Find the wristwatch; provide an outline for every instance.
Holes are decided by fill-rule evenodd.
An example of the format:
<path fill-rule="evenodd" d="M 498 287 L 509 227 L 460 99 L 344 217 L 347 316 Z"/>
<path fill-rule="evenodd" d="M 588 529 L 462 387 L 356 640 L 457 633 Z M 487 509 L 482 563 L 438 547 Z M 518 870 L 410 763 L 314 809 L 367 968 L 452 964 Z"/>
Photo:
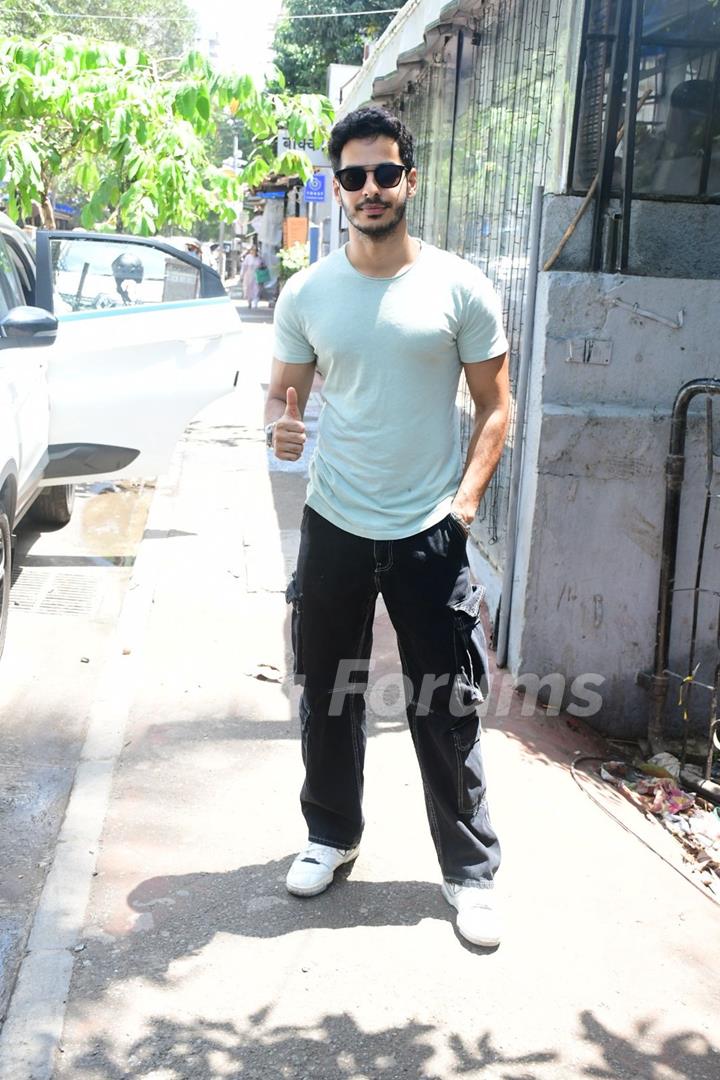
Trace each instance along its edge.
<path fill-rule="evenodd" d="M 454 511 L 450 511 L 450 516 L 459 526 L 464 534 L 466 538 L 470 536 L 470 528 L 464 519 L 459 514 Z"/>
<path fill-rule="evenodd" d="M 273 435 L 276 424 L 276 422 L 272 422 L 265 426 L 265 435 L 266 445 L 269 449 L 273 447 Z"/>

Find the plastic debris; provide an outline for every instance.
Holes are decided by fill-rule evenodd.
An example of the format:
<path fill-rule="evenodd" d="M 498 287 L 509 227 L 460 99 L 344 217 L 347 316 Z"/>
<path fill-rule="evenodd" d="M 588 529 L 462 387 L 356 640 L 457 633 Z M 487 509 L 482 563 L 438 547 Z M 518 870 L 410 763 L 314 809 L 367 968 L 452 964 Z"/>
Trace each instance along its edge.
<path fill-rule="evenodd" d="M 656 817 L 679 839 L 683 846 L 692 856 L 705 884 L 720 897 L 720 807 L 705 809 L 697 803 L 697 795 L 682 790 L 674 773 L 676 764 L 679 776 L 679 760 L 670 754 L 658 754 L 647 762 L 630 764 L 622 761 L 605 761 L 600 767 L 601 778 L 612 784 L 639 809 Z"/>
<path fill-rule="evenodd" d="M 655 765 L 661 767 L 668 775 L 672 776 L 675 780 L 679 780 L 681 765 L 679 759 L 670 753 L 662 752 L 655 755 L 648 760 L 647 765 Z"/>
<path fill-rule="evenodd" d="M 661 771 L 663 775 L 648 775 L 642 765 L 634 766 L 623 762 L 612 761 L 601 764 L 601 778 L 640 798 L 632 799 L 645 810 L 655 815 L 674 814 L 691 809 L 695 803 L 695 796 L 684 792 L 662 766 L 654 766 L 656 771 Z"/>
<path fill-rule="evenodd" d="M 648 808 L 655 815 L 676 814 L 694 807 L 695 797 L 679 788 L 671 778 L 657 777 L 649 777 L 638 781 L 635 787 L 636 792 L 642 796 L 646 796 L 652 800 Z"/>
<path fill-rule="evenodd" d="M 664 818 L 664 822 L 670 830 L 682 840 L 686 847 L 690 848 L 697 857 L 701 858 L 703 862 L 713 864 L 720 869 L 720 818 L 715 813 L 702 810 L 697 808 L 692 815 L 676 814 L 669 814 Z"/>

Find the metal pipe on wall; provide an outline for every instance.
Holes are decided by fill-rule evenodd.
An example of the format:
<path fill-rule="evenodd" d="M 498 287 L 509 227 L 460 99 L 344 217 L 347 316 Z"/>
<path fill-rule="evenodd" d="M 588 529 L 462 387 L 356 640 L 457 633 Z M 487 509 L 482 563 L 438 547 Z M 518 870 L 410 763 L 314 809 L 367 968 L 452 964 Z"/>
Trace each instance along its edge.
<path fill-rule="evenodd" d="M 666 495 L 664 515 L 660 577 L 658 595 L 658 612 L 653 674 L 649 676 L 640 673 L 637 681 L 651 692 L 651 705 L 647 736 L 653 753 L 662 749 L 664 712 L 669 681 L 668 667 L 678 541 L 680 506 L 684 473 L 688 410 L 691 402 L 699 394 L 720 395 L 720 379 L 696 379 L 687 383 L 678 391 L 673 408 L 669 451 L 666 461 Z"/>
<path fill-rule="evenodd" d="M 500 613 L 496 645 L 496 662 L 499 668 L 506 666 L 508 653 L 509 625 L 515 566 L 517 526 L 525 433 L 525 417 L 529 376 L 532 353 L 542 216 L 543 185 L 536 185 L 533 192 L 529 228 L 529 256 L 527 287 L 525 298 L 522 339 L 517 376 L 515 406 L 516 410 L 515 433 L 516 443 L 512 457 L 509 497 L 506 551 L 500 605 Z"/>

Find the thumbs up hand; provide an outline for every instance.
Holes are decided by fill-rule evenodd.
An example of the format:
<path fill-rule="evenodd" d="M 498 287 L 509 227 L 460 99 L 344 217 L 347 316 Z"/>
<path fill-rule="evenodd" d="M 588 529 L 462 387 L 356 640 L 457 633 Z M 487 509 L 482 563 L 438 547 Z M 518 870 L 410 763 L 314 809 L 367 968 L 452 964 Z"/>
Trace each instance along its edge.
<path fill-rule="evenodd" d="M 288 387 L 286 395 L 286 404 L 285 417 L 295 420 L 301 421 L 301 416 L 298 405 L 297 391 L 292 387 Z"/>
<path fill-rule="evenodd" d="M 298 404 L 297 391 L 292 387 L 288 387 L 286 395 L 286 408 L 284 413 L 276 423 L 273 435 L 273 445 L 276 457 L 282 460 L 295 461 L 301 457 L 306 439 L 305 426 L 302 420 Z"/>

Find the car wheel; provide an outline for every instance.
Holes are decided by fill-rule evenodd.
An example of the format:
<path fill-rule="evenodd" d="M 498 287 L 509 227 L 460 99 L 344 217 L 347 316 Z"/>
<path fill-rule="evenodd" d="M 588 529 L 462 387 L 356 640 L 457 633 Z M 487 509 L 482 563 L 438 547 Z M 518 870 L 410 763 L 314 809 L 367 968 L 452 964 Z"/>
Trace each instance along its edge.
<path fill-rule="evenodd" d="M 63 526 L 69 522 L 73 511 L 75 492 L 74 485 L 68 484 L 49 487 L 43 490 L 31 506 L 28 515 L 32 521 L 39 525 Z"/>
<path fill-rule="evenodd" d="M 11 581 L 12 553 L 10 523 L 5 509 L 0 504 L 0 657 L 2 653 L 5 641 L 9 606 Z"/>

